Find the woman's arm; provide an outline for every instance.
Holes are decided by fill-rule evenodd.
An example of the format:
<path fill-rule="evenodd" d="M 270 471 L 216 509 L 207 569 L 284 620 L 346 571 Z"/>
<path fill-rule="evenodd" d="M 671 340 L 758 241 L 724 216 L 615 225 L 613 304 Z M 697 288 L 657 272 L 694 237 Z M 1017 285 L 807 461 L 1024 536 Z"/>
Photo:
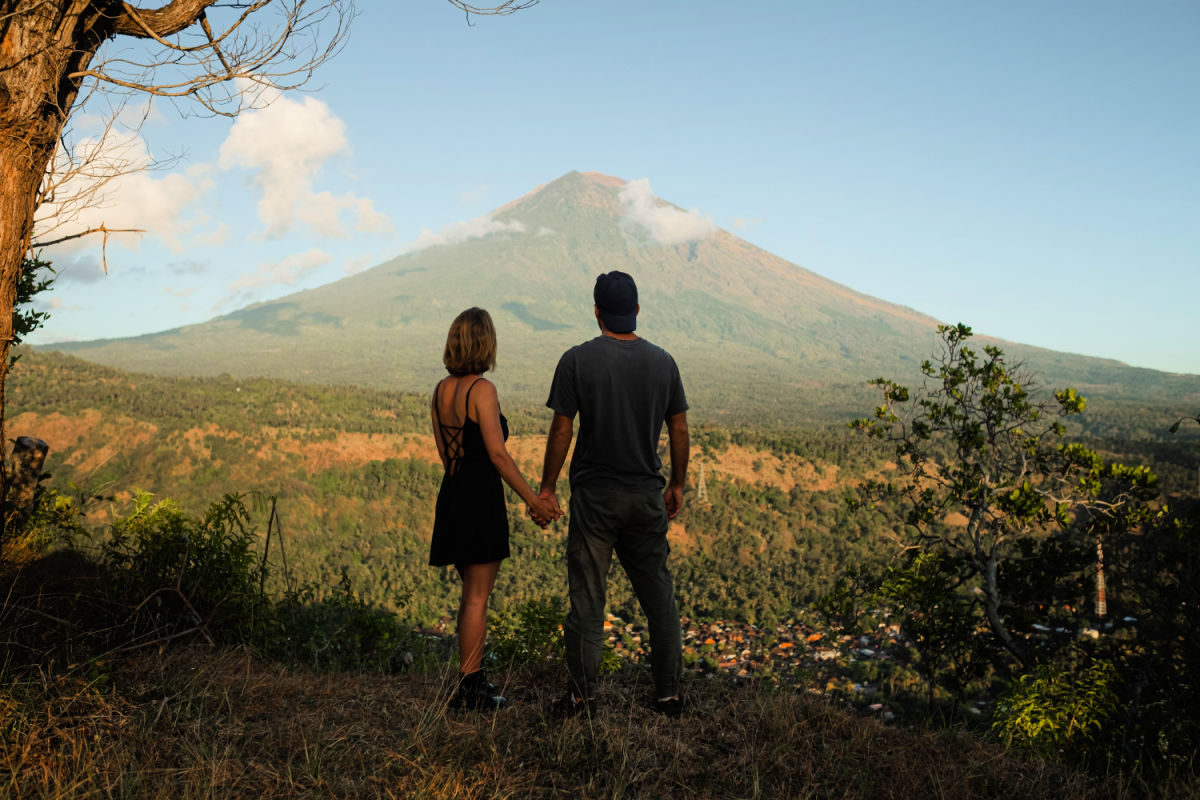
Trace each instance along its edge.
<path fill-rule="evenodd" d="M 473 414 L 481 429 L 482 437 L 490 459 L 500 475 L 539 517 L 553 519 L 556 511 L 545 498 L 539 497 L 523 476 L 506 448 L 501 425 L 497 392 L 493 384 L 485 379 L 480 379 L 471 394 L 468 416 Z"/>

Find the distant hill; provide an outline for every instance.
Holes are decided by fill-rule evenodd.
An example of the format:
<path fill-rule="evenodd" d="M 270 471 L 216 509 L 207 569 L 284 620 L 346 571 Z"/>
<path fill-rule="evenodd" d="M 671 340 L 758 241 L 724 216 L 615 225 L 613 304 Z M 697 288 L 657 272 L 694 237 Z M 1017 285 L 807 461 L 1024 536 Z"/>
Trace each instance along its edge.
<path fill-rule="evenodd" d="M 880 375 L 910 377 L 930 350 L 937 321 L 914 310 L 856 292 L 712 227 L 702 238 L 680 241 L 670 225 L 696 223 L 679 209 L 656 198 L 634 197 L 633 184 L 595 173 L 571 172 L 496 210 L 484 236 L 429 246 L 331 284 L 257 305 L 200 324 L 137 337 L 47 346 L 122 369 L 177 375 L 269 376 L 311 382 L 356 384 L 375 388 L 427 391 L 443 372 L 439 358 L 449 322 L 461 309 L 478 304 L 493 312 L 501 342 L 497 379 L 504 399 L 535 403 L 543 401 L 558 356 L 566 347 L 597 334 L 590 307 L 595 275 L 616 268 L 632 273 L 639 283 L 642 310 L 638 333 L 670 350 L 679 361 L 697 418 L 770 424 L 837 419 L 859 413 L 871 402 L 864 381 Z M 1055 385 L 1074 385 L 1093 398 L 1164 403 L 1190 409 L 1200 401 L 1200 377 L 1170 375 L 1098 359 L 1005 343 L 1006 350 L 1025 360 Z"/>

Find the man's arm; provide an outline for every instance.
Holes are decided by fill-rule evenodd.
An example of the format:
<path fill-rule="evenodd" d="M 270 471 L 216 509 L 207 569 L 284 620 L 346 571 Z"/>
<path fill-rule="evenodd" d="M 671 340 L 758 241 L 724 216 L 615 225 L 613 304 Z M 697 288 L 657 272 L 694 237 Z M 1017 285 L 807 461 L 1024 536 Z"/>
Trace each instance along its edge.
<path fill-rule="evenodd" d="M 686 412 L 681 412 L 668 418 L 667 423 L 671 464 L 671 477 L 664 492 L 664 499 L 666 503 L 669 519 L 674 519 L 681 510 L 683 502 L 683 490 L 686 483 L 686 474 L 690 451 L 690 440 L 686 416 Z"/>
<path fill-rule="evenodd" d="M 557 481 L 569 450 L 573 434 L 573 419 L 555 412 L 548 432 L 540 492 L 541 496 L 557 499 L 555 494 Z"/>

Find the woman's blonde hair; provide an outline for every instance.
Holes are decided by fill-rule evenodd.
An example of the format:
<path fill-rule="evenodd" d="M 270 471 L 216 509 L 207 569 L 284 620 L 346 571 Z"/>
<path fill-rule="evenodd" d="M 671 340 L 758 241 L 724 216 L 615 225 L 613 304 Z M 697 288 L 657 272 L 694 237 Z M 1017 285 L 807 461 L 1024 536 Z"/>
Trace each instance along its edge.
<path fill-rule="evenodd" d="M 443 362 L 449 374 L 457 376 L 482 373 L 495 368 L 497 345 L 496 334 L 492 319 L 486 310 L 473 306 L 459 314 L 452 323 L 449 330 L 443 356 Z"/>

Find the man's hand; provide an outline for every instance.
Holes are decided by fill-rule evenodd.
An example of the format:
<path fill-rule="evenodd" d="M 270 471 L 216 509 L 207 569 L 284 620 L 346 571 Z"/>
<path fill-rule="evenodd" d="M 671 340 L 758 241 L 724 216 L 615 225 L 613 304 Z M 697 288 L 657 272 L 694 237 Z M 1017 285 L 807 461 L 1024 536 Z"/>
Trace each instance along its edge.
<path fill-rule="evenodd" d="M 683 488 L 686 483 L 686 476 L 690 450 L 690 440 L 686 412 L 681 412 L 666 419 L 671 460 L 671 475 L 664 494 L 669 519 L 674 519 L 682 509 L 683 501 Z"/>
<path fill-rule="evenodd" d="M 529 514 L 536 524 L 544 528 L 563 515 L 554 489 L 543 488 L 539 493 L 537 506 L 532 505 L 528 507 Z"/>
<path fill-rule="evenodd" d="M 554 519 L 561 517 L 564 513 L 557 497 L 555 489 L 547 487 L 543 487 L 539 492 L 539 496 L 552 504 L 554 511 Z"/>
<path fill-rule="evenodd" d="M 669 519 L 675 519 L 682 508 L 683 502 L 683 486 L 668 484 L 664 492 L 664 499 L 666 506 Z"/>

